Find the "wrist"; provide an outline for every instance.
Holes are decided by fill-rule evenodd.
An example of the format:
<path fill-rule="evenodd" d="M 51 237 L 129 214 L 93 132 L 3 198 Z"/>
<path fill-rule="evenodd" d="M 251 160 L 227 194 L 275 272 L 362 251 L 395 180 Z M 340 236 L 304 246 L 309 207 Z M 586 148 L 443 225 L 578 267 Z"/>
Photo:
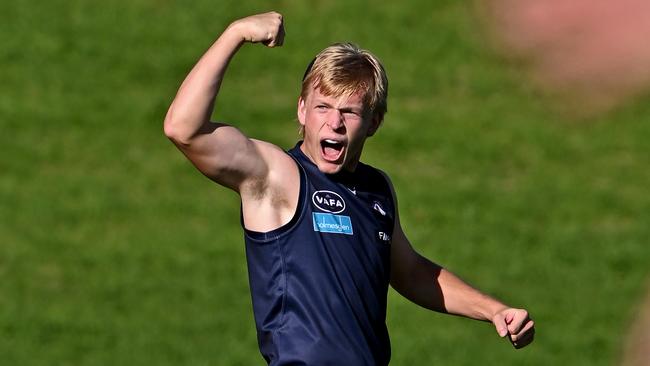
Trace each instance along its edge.
<path fill-rule="evenodd" d="M 502 312 L 510 307 L 492 298 L 488 297 L 483 307 L 480 312 L 484 321 L 492 321 L 496 315 Z"/>
<path fill-rule="evenodd" d="M 242 24 L 241 19 L 235 21 L 230 24 L 222 34 L 222 38 L 224 36 L 230 40 L 236 42 L 240 45 L 248 40 L 244 31 Z"/>

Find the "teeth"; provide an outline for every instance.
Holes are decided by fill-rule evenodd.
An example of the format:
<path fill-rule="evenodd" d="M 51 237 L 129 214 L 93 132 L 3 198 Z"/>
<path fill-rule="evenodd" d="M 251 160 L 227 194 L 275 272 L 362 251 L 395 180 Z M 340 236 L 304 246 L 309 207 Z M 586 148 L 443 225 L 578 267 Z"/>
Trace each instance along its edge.
<path fill-rule="evenodd" d="M 340 142 L 333 140 L 329 139 L 327 139 L 325 140 L 324 141 L 331 144 L 337 144 Z"/>

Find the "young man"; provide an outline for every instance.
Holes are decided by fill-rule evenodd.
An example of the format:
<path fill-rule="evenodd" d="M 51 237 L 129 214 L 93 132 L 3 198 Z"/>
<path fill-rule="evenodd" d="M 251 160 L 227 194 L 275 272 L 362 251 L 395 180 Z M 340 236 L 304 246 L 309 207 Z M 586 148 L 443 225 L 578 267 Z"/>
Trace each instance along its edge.
<path fill-rule="evenodd" d="M 414 251 L 401 228 L 396 201 L 391 184 L 383 173 L 359 161 L 365 141 L 377 131 L 386 111 L 387 81 L 384 69 L 373 55 L 350 44 L 337 44 L 323 50 L 310 65 L 304 77 L 297 112 L 304 139 L 288 153 L 269 143 L 248 138 L 233 126 L 208 121 L 228 62 L 244 43 L 262 43 L 269 47 L 281 46 L 285 35 L 281 14 L 270 12 L 241 19 L 231 24 L 198 62 L 184 81 L 165 118 L 165 133 L 204 175 L 240 194 L 251 290 L 260 351 L 269 364 L 342 365 L 387 365 L 390 358 L 390 344 L 385 321 L 388 284 L 415 303 L 433 310 L 492 322 L 501 337 L 508 335 L 515 347 L 522 347 L 533 341 L 534 325 L 525 310 L 512 308 L 470 287 L 448 271 L 424 258 Z"/>

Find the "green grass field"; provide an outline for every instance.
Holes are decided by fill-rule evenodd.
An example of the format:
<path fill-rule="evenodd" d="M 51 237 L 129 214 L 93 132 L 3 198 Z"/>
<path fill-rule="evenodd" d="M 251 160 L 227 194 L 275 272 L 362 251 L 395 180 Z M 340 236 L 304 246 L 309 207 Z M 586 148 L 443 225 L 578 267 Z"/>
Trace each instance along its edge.
<path fill-rule="evenodd" d="M 497 336 L 491 325 L 432 313 L 417 307 L 390 291 L 388 323 L 393 343 L 393 365 L 616 365 L 649 273 L 650 253 L 650 131 L 648 98 L 640 99 L 604 116 L 575 122 L 554 111 L 543 96 L 526 83 L 520 72 L 490 51 L 470 1 L 393 2 L 382 5 L 359 1 L 212 1 L 185 2 L 144 0 L 95 2 L 58 0 L 47 2 L 3 2 L 0 6 L 0 248 L 0 365 L 261 365 L 253 324 L 237 196 L 201 177 L 164 136 L 161 121 L 187 71 L 230 21 L 251 13 L 276 9 L 285 15 L 287 36 L 284 47 L 271 50 L 249 44 L 237 55 L 223 85 L 215 117 L 236 124 L 251 136 L 290 148 L 297 138 L 295 106 L 302 71 L 314 54 L 333 41 L 353 40 L 382 58 L 390 78 L 389 112 L 381 131 L 368 142 L 364 160 L 390 173 L 400 198 L 402 222 L 414 246 L 426 256 L 446 266 L 471 283 L 513 305 L 528 307 L 537 323 L 537 339 L 529 348 L 517 351 Z"/>

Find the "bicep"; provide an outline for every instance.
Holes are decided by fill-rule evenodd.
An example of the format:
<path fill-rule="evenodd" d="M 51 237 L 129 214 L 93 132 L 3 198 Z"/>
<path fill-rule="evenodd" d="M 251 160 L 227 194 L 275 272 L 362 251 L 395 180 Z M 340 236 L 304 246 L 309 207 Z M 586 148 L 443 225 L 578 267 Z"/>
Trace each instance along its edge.
<path fill-rule="evenodd" d="M 430 261 L 415 251 L 408 239 L 401 225 L 399 211 L 398 202 L 395 190 L 389 178 L 386 176 L 388 182 L 393 196 L 393 200 L 395 204 L 395 220 L 391 245 L 391 267 L 390 284 L 397 292 L 411 301 L 421 306 L 438 311 L 443 308 L 441 291 L 437 281 L 439 275 L 442 269 L 440 266 Z"/>
<path fill-rule="evenodd" d="M 417 260 L 416 254 L 398 222 L 396 222 L 391 244 L 391 284 L 397 291 L 401 293 L 401 289 L 408 280 L 410 276 L 409 273 L 412 266 Z"/>
<path fill-rule="evenodd" d="M 428 282 L 435 280 L 440 271 L 441 267 L 419 254 L 412 246 L 398 222 L 397 221 L 391 245 L 391 285 L 399 292 L 403 294 L 411 292 L 421 281 Z"/>
<path fill-rule="evenodd" d="M 391 286 L 400 294 L 411 301 L 423 307 L 437 311 L 444 311 L 444 301 L 438 280 L 443 268 L 424 257 L 414 250 L 401 228 L 396 228 L 394 235 L 391 250 Z"/>
<path fill-rule="evenodd" d="M 263 148 L 258 141 L 250 139 L 235 127 L 221 123 L 206 122 L 200 129 L 188 142 L 176 144 L 184 154 L 200 172 L 212 180 L 219 184 L 239 192 L 242 185 L 246 182 L 263 180 L 268 171 L 268 166 L 264 158 Z"/>

